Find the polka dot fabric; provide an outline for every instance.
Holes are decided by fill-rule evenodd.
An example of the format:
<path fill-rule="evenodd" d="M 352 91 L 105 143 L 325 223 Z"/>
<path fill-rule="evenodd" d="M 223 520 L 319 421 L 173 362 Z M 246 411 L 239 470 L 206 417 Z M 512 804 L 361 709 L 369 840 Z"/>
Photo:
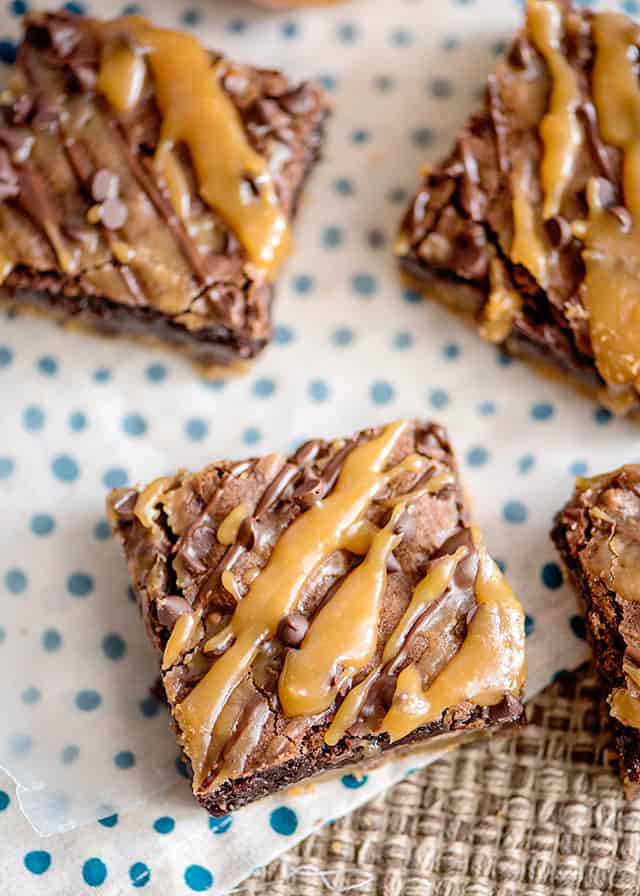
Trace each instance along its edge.
<path fill-rule="evenodd" d="M 59 330 L 47 321 L 0 317 L 0 393 L 2 397 L 0 493 L 6 525 L 0 537 L 0 718 L 0 764 L 19 785 L 0 777 L 0 834 L 6 892 L 62 894 L 143 892 L 157 894 L 221 893 L 326 820 L 352 809 L 406 773 L 416 758 L 373 770 L 365 777 L 346 775 L 298 795 L 279 795 L 224 819 L 211 820 L 193 803 L 163 707 L 149 694 L 156 666 L 129 590 L 125 566 L 103 515 L 106 489 L 146 480 L 183 466 L 197 467 L 217 458 L 290 449 L 309 435 L 337 435 L 406 415 L 433 416 L 449 427 L 480 526 L 526 607 L 531 693 L 587 656 L 583 626 L 547 535 L 552 514 L 571 491 L 573 477 L 637 459 L 638 429 L 497 353 L 456 319 L 399 280 L 391 254 L 397 223 L 424 162 L 445 152 L 522 12 L 518 0 L 398 0 L 394 3 L 359 0 L 322 9 L 270 14 L 231 0 L 145 0 L 135 5 L 96 0 L 66 5 L 85 13 L 147 12 L 166 25 L 185 27 L 235 57 L 321 79 L 334 106 L 324 160 L 312 177 L 295 229 L 296 250 L 282 273 L 275 310 L 275 341 L 245 378 L 206 383 L 178 356 Z M 36 3 L 0 2 L 0 61 L 14 59 L 19 16 Z M 43 842 L 20 812 L 41 832 L 57 834 Z"/>

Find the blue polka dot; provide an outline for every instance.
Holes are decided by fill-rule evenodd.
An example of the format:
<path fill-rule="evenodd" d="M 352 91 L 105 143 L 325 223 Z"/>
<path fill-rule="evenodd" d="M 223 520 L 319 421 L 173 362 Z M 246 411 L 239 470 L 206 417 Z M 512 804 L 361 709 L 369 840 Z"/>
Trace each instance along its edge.
<path fill-rule="evenodd" d="M 640 14 L 640 3 L 636 0 L 623 0 L 622 5 L 622 9 L 626 14 L 631 15 L 636 15 Z"/>
<path fill-rule="evenodd" d="M 100 384 L 104 384 L 110 381 L 112 375 L 110 369 L 102 367 L 96 369 L 93 373 L 93 378 L 95 382 Z"/>
<path fill-rule="evenodd" d="M 232 825 L 232 816 L 229 814 L 215 818 L 209 818 L 209 827 L 212 833 L 217 835 L 222 834 L 229 830 Z"/>
<path fill-rule="evenodd" d="M 308 390 L 309 396 L 312 401 L 320 403 L 326 401 L 329 396 L 329 385 L 323 380 L 314 380 L 309 383 Z"/>
<path fill-rule="evenodd" d="M 351 139 L 353 143 L 361 145 L 366 143 L 370 141 L 371 136 L 369 131 L 363 128 L 358 128 L 352 132 Z"/>
<path fill-rule="evenodd" d="M 271 827 L 276 833 L 288 836 L 292 835 L 296 831 L 298 824 L 297 814 L 291 809 L 285 806 L 281 806 L 271 812 L 269 821 Z"/>
<path fill-rule="evenodd" d="M 184 759 L 181 755 L 177 755 L 175 762 L 175 767 L 178 774 L 182 777 L 186 779 L 190 779 L 189 769 L 188 771 L 187 765 Z"/>
<path fill-rule="evenodd" d="M 128 15 L 140 15 L 144 14 L 144 9 L 142 5 L 137 3 L 128 3 L 123 6 L 122 10 L 121 15 L 125 16 Z"/>
<path fill-rule="evenodd" d="M 613 416 L 611 412 L 607 409 L 603 407 L 599 407 L 593 412 L 593 416 L 596 423 L 600 425 L 606 425 L 611 421 Z"/>
<path fill-rule="evenodd" d="M 185 883 L 192 891 L 199 892 L 204 892 L 212 887 L 214 880 L 213 874 L 207 869 L 200 865 L 194 864 L 189 866 L 185 869 L 184 876 Z"/>
<path fill-rule="evenodd" d="M 28 10 L 28 3 L 24 0 L 13 0 L 10 4 L 10 10 L 13 15 L 18 16 L 24 15 Z"/>
<path fill-rule="evenodd" d="M 535 622 L 532 616 L 525 614 L 524 627 L 526 637 L 530 636 L 533 632 L 535 627 Z"/>
<path fill-rule="evenodd" d="M 496 403 L 492 400 L 484 400 L 479 404 L 477 409 L 479 415 L 484 416 L 492 416 L 496 414 L 497 410 Z"/>
<path fill-rule="evenodd" d="M 55 527 L 55 522 L 52 516 L 46 513 L 41 513 L 33 516 L 30 523 L 30 528 L 34 535 L 39 536 L 45 536 L 51 533 Z"/>
<path fill-rule="evenodd" d="M 571 617 L 569 621 L 571 629 L 576 636 L 577 637 L 582 640 L 586 640 L 586 622 L 583 616 L 576 614 Z"/>
<path fill-rule="evenodd" d="M 164 835 L 171 833 L 175 827 L 175 822 L 173 818 L 169 816 L 163 816 L 156 819 L 153 824 L 154 830 L 158 833 Z"/>
<path fill-rule="evenodd" d="M 529 454 L 524 454 L 518 461 L 517 465 L 520 473 L 525 474 L 529 472 L 534 468 L 535 464 L 535 459 L 533 455 Z"/>
<path fill-rule="evenodd" d="M 276 386 L 275 381 L 271 378 L 264 377 L 255 381 L 252 388 L 253 393 L 256 397 L 263 398 L 270 397 L 276 390 Z"/>
<path fill-rule="evenodd" d="M 55 652 L 60 648 L 62 641 L 61 634 L 55 628 L 49 628 L 43 632 L 41 639 L 42 647 L 48 652 Z"/>
<path fill-rule="evenodd" d="M 445 390 L 438 388 L 431 390 L 429 397 L 429 404 L 435 409 L 444 409 L 449 403 L 449 395 Z"/>
<path fill-rule="evenodd" d="M 159 383 L 164 381 L 167 376 L 167 369 L 165 365 L 159 363 L 155 363 L 147 366 L 145 373 L 147 380 L 152 383 Z"/>
<path fill-rule="evenodd" d="M 122 770 L 128 770 L 135 766 L 135 757 L 134 753 L 128 750 L 124 750 L 118 752 L 114 757 L 114 763 L 116 767 Z"/>
<path fill-rule="evenodd" d="M 10 798 L 8 794 L 4 790 L 0 790 L 0 811 L 5 811 L 10 804 Z"/>
<path fill-rule="evenodd" d="M 97 540 L 102 541 L 108 540 L 111 536 L 111 528 L 109 524 L 106 520 L 99 520 L 95 525 L 93 530 L 94 536 Z"/>
<path fill-rule="evenodd" d="M 120 467 L 115 467 L 107 470 L 104 474 L 102 478 L 104 486 L 110 489 L 123 487 L 127 484 L 128 478 L 128 474 L 126 470 Z"/>
<path fill-rule="evenodd" d="M 58 363 L 56 359 L 50 356 L 42 356 L 37 362 L 37 368 L 40 373 L 48 376 L 52 376 L 56 374 L 58 370 Z"/>
<path fill-rule="evenodd" d="M 106 866 L 102 860 L 96 857 L 92 857 L 84 862 L 82 869 L 82 876 L 84 881 L 88 886 L 95 887 L 101 886 L 107 878 L 107 870 Z"/>
<path fill-rule="evenodd" d="M 322 240 L 324 247 L 332 249 L 341 245 L 343 241 L 343 233 L 340 227 L 334 226 L 327 226 L 322 233 Z"/>
<path fill-rule="evenodd" d="M 299 32 L 299 27 L 297 22 L 293 21 L 288 21 L 281 24 L 280 32 L 283 38 L 288 39 L 292 39 L 298 36 Z"/>
<path fill-rule="evenodd" d="M 421 292 L 415 289 L 407 287 L 403 289 L 402 294 L 404 301 L 410 304 L 414 304 L 421 303 L 424 297 Z"/>
<path fill-rule="evenodd" d="M 4 579 L 6 590 L 13 594 L 22 594 L 26 590 L 28 581 L 26 573 L 22 570 L 18 568 L 10 568 L 5 574 Z"/>
<path fill-rule="evenodd" d="M 150 881 L 150 871 L 147 865 L 142 862 L 136 862 L 129 868 L 129 875 L 133 888 L 142 888 Z"/>
<path fill-rule="evenodd" d="M 277 344 L 284 345 L 290 344 L 294 339 L 294 333 L 291 327 L 283 324 L 275 326 L 274 339 Z"/>
<path fill-rule="evenodd" d="M 0 61 L 6 64 L 11 65 L 15 64 L 17 51 L 15 42 L 7 38 L 0 39 Z"/>
<path fill-rule="evenodd" d="M 149 696 L 140 701 L 139 707 L 141 712 L 144 717 L 149 718 L 155 717 L 158 713 L 160 709 L 160 703 L 153 696 Z"/>
<path fill-rule="evenodd" d="M 137 413 L 128 414 L 123 420 L 122 424 L 125 434 L 132 437 L 142 437 L 147 431 L 148 425 L 144 417 Z"/>
<path fill-rule="evenodd" d="M 554 406 L 548 402 L 537 402 L 532 405 L 530 412 L 532 419 L 539 421 L 545 421 L 552 418 L 555 412 Z"/>
<path fill-rule="evenodd" d="M 23 413 L 23 424 L 26 429 L 31 432 L 37 432 L 41 431 L 45 423 L 45 413 L 40 407 L 34 406 L 28 406 Z"/>
<path fill-rule="evenodd" d="M 380 249 L 386 244 L 386 238 L 384 233 L 381 229 L 374 228 L 366 232 L 366 241 L 370 248 L 375 249 Z"/>
<path fill-rule="evenodd" d="M 71 574 L 67 579 L 67 588 L 70 594 L 76 597 L 85 597 L 92 592 L 94 585 L 94 581 L 91 575 L 82 571 L 78 571 Z"/>
<path fill-rule="evenodd" d="M 14 461 L 10 458 L 6 456 L 0 456 L 0 479 L 5 479 L 9 477 L 12 473 L 15 467 Z"/>
<path fill-rule="evenodd" d="M 314 283 L 314 278 L 307 274 L 301 274 L 293 278 L 293 287 L 296 292 L 301 295 L 307 295 L 313 289 Z"/>
<path fill-rule="evenodd" d="M 119 817 L 117 813 L 113 813 L 98 819 L 98 823 L 102 826 L 106 828 L 112 828 L 118 825 Z"/>
<path fill-rule="evenodd" d="M 0 368 L 9 366 L 13 359 L 13 351 L 9 347 L 2 345 L 4 346 L 0 346 Z"/>
<path fill-rule="evenodd" d="M 429 84 L 429 92 L 432 97 L 439 99 L 445 99 L 450 97 L 454 91 L 452 83 L 447 78 L 438 77 L 431 80 Z"/>
<path fill-rule="evenodd" d="M 441 46 L 443 51 L 447 52 L 451 52 L 455 50 L 458 46 L 459 42 L 455 36 L 447 36 L 443 41 Z"/>
<path fill-rule="evenodd" d="M 487 463 L 489 456 L 488 450 L 482 446 L 473 446 L 468 452 L 466 458 L 468 464 L 472 466 L 481 466 Z"/>
<path fill-rule="evenodd" d="M 394 388 L 390 383 L 383 381 L 375 381 L 370 388 L 370 397 L 373 403 L 380 405 L 387 404 L 393 400 L 394 396 Z"/>
<path fill-rule="evenodd" d="M 588 464 L 583 461 L 576 461 L 570 465 L 569 470 L 570 475 L 577 477 L 580 476 L 586 476 L 588 473 Z"/>
<path fill-rule="evenodd" d="M 229 21 L 227 25 L 227 31 L 231 33 L 238 34 L 244 32 L 247 28 L 247 22 L 243 19 L 236 18 Z"/>
<path fill-rule="evenodd" d="M 354 332 L 351 327 L 342 326 L 335 329 L 332 335 L 332 342 L 339 347 L 345 347 L 351 344 L 354 340 Z"/>
<path fill-rule="evenodd" d="M 355 192 L 355 187 L 352 180 L 346 177 L 338 177 L 333 182 L 333 188 L 339 195 L 346 196 L 352 196 Z"/>
<path fill-rule="evenodd" d="M 364 272 L 354 274 L 351 278 L 351 287 L 354 292 L 360 296 L 370 298 L 376 291 L 377 286 L 375 278 L 371 274 Z"/>
<path fill-rule="evenodd" d="M 521 524 L 525 522 L 527 518 L 527 508 L 521 501 L 515 500 L 511 500 L 504 505 L 503 512 L 503 517 L 506 522 L 514 524 Z"/>
<path fill-rule="evenodd" d="M 497 40 L 491 44 L 491 52 L 496 56 L 501 56 L 505 52 L 507 45 L 504 40 Z"/>
<path fill-rule="evenodd" d="M 75 704 L 78 709 L 82 711 L 92 711 L 98 708 L 102 702 L 102 699 L 100 695 L 97 691 L 90 689 L 78 691 L 75 697 Z"/>
<path fill-rule="evenodd" d="M 63 7 L 66 11 L 80 15 L 86 15 L 86 7 L 84 3 L 78 2 L 66 2 Z"/>
<path fill-rule="evenodd" d="M 188 438 L 194 441 L 199 441 L 203 439 L 207 436 L 209 427 L 207 422 L 201 418 L 192 418 L 185 423 L 185 432 Z"/>
<path fill-rule="evenodd" d="M 366 784 L 368 779 L 368 775 L 364 775 L 359 778 L 352 774 L 348 774 L 341 777 L 341 782 L 345 788 L 352 789 L 356 789 L 360 788 Z"/>
<path fill-rule="evenodd" d="M 76 411 L 69 415 L 69 426 L 73 432 L 82 432 L 87 426 L 88 422 L 86 414 L 81 411 Z"/>
<path fill-rule="evenodd" d="M 413 36 L 410 30 L 406 28 L 395 28 L 391 33 L 391 43 L 395 46 L 403 47 L 411 44 L 413 40 Z"/>
<path fill-rule="evenodd" d="M 322 87 L 325 91 L 331 91 L 335 89 L 337 82 L 337 78 L 333 75 L 324 73 L 318 76 L 317 79 L 318 82 Z"/>
<path fill-rule="evenodd" d="M 447 360 L 453 360 L 458 359 L 461 353 L 461 349 L 459 345 L 455 343 L 449 343 L 443 346 L 442 353 L 443 357 Z"/>
<path fill-rule="evenodd" d="M 431 147 L 435 140 L 435 133 L 431 127 L 426 126 L 422 126 L 413 129 L 410 134 L 411 142 L 417 147 L 421 149 L 426 149 Z"/>
<path fill-rule="evenodd" d="M 404 350 L 410 348 L 413 344 L 414 339 L 412 334 L 407 331 L 400 331 L 394 334 L 393 343 L 393 347 L 397 350 Z"/>
<path fill-rule="evenodd" d="M 0 644 L 1 644 L 5 641 L 6 637 L 6 631 L 4 627 L 0 625 Z"/>
<path fill-rule="evenodd" d="M 51 467 L 54 477 L 63 482 L 70 483 L 75 481 L 79 475 L 79 468 L 77 463 L 70 455 L 60 455 L 54 458 Z"/>
<path fill-rule="evenodd" d="M 51 864 L 51 856 L 49 852 L 42 850 L 35 850 L 27 853 L 24 857 L 24 864 L 27 870 L 36 875 L 40 875 L 46 872 L 49 868 Z"/>
<path fill-rule="evenodd" d="M 392 187 L 388 194 L 388 200 L 392 203 L 396 205 L 406 202 L 407 198 L 407 190 L 402 187 Z"/>
<path fill-rule="evenodd" d="M 507 367 L 511 366 L 514 362 L 512 357 L 505 352 L 500 349 L 497 349 L 496 354 L 496 360 L 498 364 L 502 367 Z"/>
<path fill-rule="evenodd" d="M 20 757 L 24 757 L 30 753 L 32 746 L 32 738 L 28 735 L 18 733 L 10 736 L 8 742 L 10 751 L 16 756 Z"/>
<path fill-rule="evenodd" d="M 116 633 L 110 633 L 104 637 L 102 644 L 102 648 L 105 654 L 109 659 L 118 660 L 123 657 L 126 651 L 126 644 L 122 636 Z"/>
<path fill-rule="evenodd" d="M 202 20 L 202 14 L 197 8 L 186 8 L 181 16 L 181 20 L 184 25 L 190 27 L 196 26 Z"/>
<path fill-rule="evenodd" d="M 78 746 L 73 744 L 69 744 L 64 747 L 61 753 L 61 759 L 64 765 L 68 765 L 73 763 L 77 758 L 79 756 L 80 750 Z"/>
<path fill-rule="evenodd" d="M 541 578 L 544 585 L 551 590 L 559 589 L 563 583 L 563 577 L 561 568 L 556 562 L 548 562 L 542 567 L 541 574 Z"/>
<path fill-rule="evenodd" d="M 393 78 L 387 75 L 378 75 L 373 80 L 373 85 L 375 89 L 383 93 L 390 92 L 394 86 L 394 82 Z"/>
<path fill-rule="evenodd" d="M 200 381 L 201 385 L 211 391 L 220 392 L 218 391 L 223 391 L 226 386 L 226 380 L 217 378 L 219 379 L 201 379 Z"/>
<path fill-rule="evenodd" d="M 249 445 L 255 445 L 261 440 L 262 436 L 261 432 L 258 428 L 254 427 L 249 427 L 243 432 L 242 439 L 244 444 Z"/>
<path fill-rule="evenodd" d="M 22 702 L 27 705 L 31 705 L 35 704 L 40 700 L 41 694 L 40 690 L 35 687 L 29 687 L 24 690 L 21 696 Z"/>
<path fill-rule="evenodd" d="M 354 43 L 358 36 L 358 28 L 353 22 L 344 22 L 338 25 L 337 34 L 339 40 L 345 43 Z"/>

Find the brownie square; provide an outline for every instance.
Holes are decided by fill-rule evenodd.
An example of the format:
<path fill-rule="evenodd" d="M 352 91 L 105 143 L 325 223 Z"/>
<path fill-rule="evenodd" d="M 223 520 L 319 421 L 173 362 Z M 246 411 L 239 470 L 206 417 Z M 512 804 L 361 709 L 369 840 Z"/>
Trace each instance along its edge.
<path fill-rule="evenodd" d="M 201 365 L 240 366 L 266 346 L 271 334 L 270 311 L 274 278 L 290 247 L 290 224 L 303 183 L 319 154 L 326 105 L 319 89 L 309 83 L 293 84 L 281 73 L 244 66 L 203 48 L 192 35 L 159 29 L 137 15 L 104 22 L 64 12 L 28 14 L 15 68 L 0 101 L 0 268 L 4 301 L 18 309 L 29 306 L 65 322 L 79 322 L 101 332 L 172 345 Z"/>
<path fill-rule="evenodd" d="M 635 67 L 640 43 L 639 25 L 621 14 L 577 9 L 564 0 L 530 0 L 525 23 L 487 84 L 483 104 L 462 130 L 450 154 L 428 171 L 402 222 L 397 247 L 400 265 L 428 294 L 472 315 L 482 336 L 511 353 L 557 368 L 578 379 L 609 408 L 618 414 L 637 410 L 640 363 L 640 257 L 638 247 L 640 171 L 633 161 L 639 145 L 640 90 Z"/>
<path fill-rule="evenodd" d="M 209 813 L 221 814 L 318 773 L 378 760 L 382 754 L 445 735 L 499 726 L 524 718 L 520 697 L 525 671 L 523 611 L 470 521 L 446 431 L 433 423 L 401 421 L 334 441 L 310 440 L 289 457 L 278 454 L 236 462 L 222 460 L 197 473 L 183 472 L 155 480 L 144 489 L 126 488 L 110 493 L 107 509 L 124 548 L 132 583 L 148 634 L 160 657 L 162 680 L 177 735 L 193 775 L 193 792 Z"/>
<path fill-rule="evenodd" d="M 626 465 L 615 471 L 591 478 L 578 478 L 573 496 L 556 517 L 552 537 L 562 557 L 586 618 L 587 633 L 607 700 L 623 779 L 628 796 L 633 798 L 640 790 L 640 465 Z"/>

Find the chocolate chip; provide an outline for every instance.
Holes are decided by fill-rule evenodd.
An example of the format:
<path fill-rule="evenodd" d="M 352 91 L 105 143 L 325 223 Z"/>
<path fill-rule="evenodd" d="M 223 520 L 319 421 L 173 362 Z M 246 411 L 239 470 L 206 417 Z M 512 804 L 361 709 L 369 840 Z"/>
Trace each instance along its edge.
<path fill-rule="evenodd" d="M 618 221 L 622 232 L 626 233 L 630 232 L 632 225 L 632 221 L 630 213 L 624 206 L 618 205 L 613 205 L 608 208 L 608 212 L 614 216 Z"/>
<path fill-rule="evenodd" d="M 301 484 L 294 490 L 293 497 L 300 505 L 306 508 L 310 507 L 317 503 L 322 498 L 323 486 L 321 481 L 318 477 L 312 476 L 308 476 L 303 479 Z"/>
<path fill-rule="evenodd" d="M 309 623 L 306 617 L 300 613 L 296 612 L 289 614 L 282 619 L 278 626 L 277 633 L 278 638 L 285 646 L 292 647 L 298 647 L 302 642 L 306 634 L 309 627 Z"/>
<path fill-rule="evenodd" d="M 502 701 L 490 708 L 489 713 L 492 722 L 499 724 L 507 723 L 519 719 L 522 713 L 522 707 L 519 701 L 513 695 L 506 695 Z"/>
<path fill-rule="evenodd" d="M 304 83 L 282 94 L 278 98 L 278 104 L 287 112 L 292 115 L 304 115 L 311 111 L 316 105 L 316 96 L 309 84 Z"/>
<path fill-rule="evenodd" d="M 94 176 L 91 185 L 92 196 L 96 202 L 101 202 L 107 199 L 114 199 L 118 197 L 119 183 L 119 176 L 105 167 L 97 171 Z"/>
<path fill-rule="evenodd" d="M 11 106 L 11 120 L 13 124 L 19 125 L 27 122 L 34 107 L 34 99 L 30 94 L 24 93 L 15 98 Z"/>
<path fill-rule="evenodd" d="M 112 507 L 115 514 L 123 521 L 129 521 L 134 519 L 134 511 L 138 496 L 138 492 L 134 489 L 122 492 L 113 503 Z"/>
<path fill-rule="evenodd" d="M 90 90 L 94 88 L 96 84 L 98 76 L 96 68 L 88 62 L 72 62 L 70 65 L 71 71 L 78 85 L 85 90 Z"/>
<path fill-rule="evenodd" d="M 158 601 L 157 608 L 157 615 L 159 623 L 168 628 L 172 628 L 179 617 L 187 613 L 191 612 L 192 608 L 188 601 L 184 597 L 177 595 L 170 595 Z"/>
<path fill-rule="evenodd" d="M 298 465 L 303 466 L 316 458 L 320 448 L 320 441 L 315 438 L 304 443 L 298 448 L 293 457 L 293 462 Z"/>
<path fill-rule="evenodd" d="M 520 34 L 516 39 L 512 46 L 507 58 L 510 65 L 518 69 L 526 69 L 532 61 L 533 55 L 532 47 L 524 35 Z"/>
<path fill-rule="evenodd" d="M 258 526 L 255 519 L 252 517 L 247 517 L 241 524 L 238 530 L 237 537 L 237 542 L 244 548 L 249 551 L 253 549 L 257 542 L 258 538 Z"/>
<path fill-rule="evenodd" d="M 566 247 L 572 239 L 571 226 L 566 218 L 561 215 L 557 215 L 548 219 L 545 223 L 545 229 L 552 246 L 557 249 L 561 249 Z"/>
<path fill-rule="evenodd" d="M 182 546 L 179 552 L 187 569 L 193 574 L 201 573 L 206 569 L 206 565 L 205 561 L 216 539 L 215 531 L 211 527 L 202 525 L 197 527 L 189 535 Z"/>
<path fill-rule="evenodd" d="M 598 123 L 597 113 L 593 104 L 589 101 L 585 101 L 579 106 L 577 111 L 583 121 L 587 134 L 591 148 L 597 159 L 603 172 L 607 178 L 612 179 L 616 176 L 612 165 L 608 150 L 601 138 Z"/>
<path fill-rule="evenodd" d="M 116 198 L 108 198 L 102 203 L 101 210 L 101 220 L 105 227 L 110 230 L 116 230 L 122 228 L 126 221 L 128 216 L 127 208 L 122 201 Z"/>

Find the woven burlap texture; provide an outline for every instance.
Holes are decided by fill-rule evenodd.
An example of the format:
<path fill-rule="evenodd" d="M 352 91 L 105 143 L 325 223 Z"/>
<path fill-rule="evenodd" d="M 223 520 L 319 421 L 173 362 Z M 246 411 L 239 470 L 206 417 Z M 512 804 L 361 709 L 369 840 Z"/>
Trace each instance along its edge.
<path fill-rule="evenodd" d="M 640 800 L 628 803 L 624 798 L 606 726 L 606 715 L 591 667 L 563 676 L 528 706 L 529 726 L 507 736 L 497 736 L 460 747 L 426 769 L 414 773 L 387 792 L 354 813 L 325 827 L 245 882 L 235 892 L 247 896 L 323 896 L 330 893 L 376 894 L 382 896 L 569 896 L 575 894 L 629 896 L 640 894 Z"/>

